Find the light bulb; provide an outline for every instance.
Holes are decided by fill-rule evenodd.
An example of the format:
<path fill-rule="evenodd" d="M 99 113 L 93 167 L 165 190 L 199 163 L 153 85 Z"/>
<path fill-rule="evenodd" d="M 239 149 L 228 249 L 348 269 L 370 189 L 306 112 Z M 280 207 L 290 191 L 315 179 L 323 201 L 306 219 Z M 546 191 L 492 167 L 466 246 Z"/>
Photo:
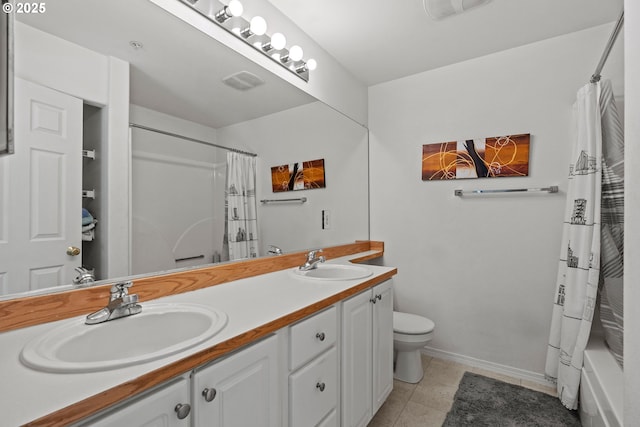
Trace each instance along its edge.
<path fill-rule="evenodd" d="M 265 34 L 267 29 L 267 24 L 264 18 L 263 18 L 259 16 L 256 16 L 251 19 L 250 24 L 250 31 L 255 35 L 256 35 L 260 36 Z"/>
<path fill-rule="evenodd" d="M 314 59 L 309 59 L 306 63 L 306 68 L 311 71 L 315 70 L 317 67 L 317 61 Z"/>
<path fill-rule="evenodd" d="M 290 48 L 289 53 L 289 57 L 291 61 L 298 61 L 302 59 L 303 55 L 303 51 L 301 47 L 296 45 L 295 45 Z"/>
<path fill-rule="evenodd" d="M 231 18 L 239 16 L 243 13 L 243 7 L 239 0 L 231 0 L 228 6 L 225 6 L 219 11 L 214 16 L 215 20 L 222 24 Z"/>
<path fill-rule="evenodd" d="M 271 45 L 272 49 L 279 50 L 283 49 L 286 45 L 286 40 L 285 36 L 281 33 L 277 32 L 278 33 L 274 33 L 271 37 Z"/>
<path fill-rule="evenodd" d="M 231 0 L 228 5 L 227 8 L 228 14 L 235 17 L 241 16 L 243 12 L 243 7 L 242 3 L 238 0 Z"/>

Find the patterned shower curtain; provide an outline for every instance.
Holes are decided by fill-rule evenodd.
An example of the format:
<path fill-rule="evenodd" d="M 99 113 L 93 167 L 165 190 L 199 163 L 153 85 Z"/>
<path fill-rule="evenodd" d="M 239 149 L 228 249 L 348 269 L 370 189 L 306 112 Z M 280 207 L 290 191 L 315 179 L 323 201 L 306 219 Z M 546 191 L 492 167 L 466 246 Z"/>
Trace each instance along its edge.
<path fill-rule="evenodd" d="M 223 245 L 223 260 L 234 260 L 259 257 L 258 250 L 257 207 L 256 196 L 256 158 L 245 154 L 234 152 L 227 152 L 227 172 L 225 198 L 225 231 Z"/>
<path fill-rule="evenodd" d="M 601 106 L 603 147 L 602 180 L 602 220 L 601 235 L 602 243 L 600 297 L 600 318 L 605 334 L 605 339 L 610 350 L 622 368 L 623 364 L 623 260 L 624 220 L 624 137 L 622 121 L 618 113 L 610 81 L 602 82 L 600 102 Z"/>
<path fill-rule="evenodd" d="M 550 378 L 557 381 L 557 389 L 560 400 L 568 409 L 577 409 L 579 387 L 584 351 L 589 337 L 597 296 L 600 273 L 600 246 L 602 138 L 599 101 L 600 83 L 590 83 L 579 90 L 574 108 L 574 141 L 571 155 L 572 163 L 569 169 L 569 178 L 562 239 L 545 373 Z"/>

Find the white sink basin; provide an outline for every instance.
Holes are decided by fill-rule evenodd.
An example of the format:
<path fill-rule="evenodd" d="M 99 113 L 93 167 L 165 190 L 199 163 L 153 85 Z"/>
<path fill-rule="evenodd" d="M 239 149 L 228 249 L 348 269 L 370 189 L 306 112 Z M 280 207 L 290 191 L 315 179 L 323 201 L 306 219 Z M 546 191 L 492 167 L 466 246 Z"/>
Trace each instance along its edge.
<path fill-rule="evenodd" d="M 84 318 L 70 320 L 31 340 L 23 349 L 20 355 L 20 361 L 28 367 L 47 372 L 87 372 L 109 370 L 146 362 L 165 357 L 192 347 L 212 337 L 227 325 L 227 314 L 201 305 L 189 304 L 150 303 L 142 305 L 142 313 L 113 320 L 95 325 L 85 325 Z"/>
<path fill-rule="evenodd" d="M 364 267 L 353 265 L 331 264 L 318 264 L 317 268 L 305 271 L 296 268 L 291 271 L 296 277 L 302 277 L 307 279 L 336 281 L 339 280 L 353 280 L 365 278 L 372 275 L 372 271 Z"/>

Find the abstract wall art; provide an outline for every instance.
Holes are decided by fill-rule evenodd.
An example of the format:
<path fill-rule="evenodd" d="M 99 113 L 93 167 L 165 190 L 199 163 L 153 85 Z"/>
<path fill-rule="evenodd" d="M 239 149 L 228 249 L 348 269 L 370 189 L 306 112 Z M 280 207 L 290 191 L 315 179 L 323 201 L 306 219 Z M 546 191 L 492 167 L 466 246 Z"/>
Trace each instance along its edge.
<path fill-rule="evenodd" d="M 474 178 L 507 177 L 528 176 L 529 168 L 529 152 L 530 134 L 520 134 L 495 137 L 470 139 L 422 145 L 422 181 Z"/>
<path fill-rule="evenodd" d="M 320 188 L 325 188 L 325 176 L 324 159 L 300 162 L 286 165 L 271 167 L 272 187 L 273 192 L 281 192 Z"/>

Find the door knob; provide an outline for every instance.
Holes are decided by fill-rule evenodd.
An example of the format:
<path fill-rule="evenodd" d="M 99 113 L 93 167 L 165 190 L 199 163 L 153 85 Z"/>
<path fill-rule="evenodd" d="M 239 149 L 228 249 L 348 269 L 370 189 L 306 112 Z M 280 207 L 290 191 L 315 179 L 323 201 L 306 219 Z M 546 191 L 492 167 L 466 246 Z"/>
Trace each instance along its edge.
<path fill-rule="evenodd" d="M 66 254 L 70 256 L 76 256 L 80 254 L 81 252 L 80 248 L 73 246 L 69 246 L 66 250 Z"/>

